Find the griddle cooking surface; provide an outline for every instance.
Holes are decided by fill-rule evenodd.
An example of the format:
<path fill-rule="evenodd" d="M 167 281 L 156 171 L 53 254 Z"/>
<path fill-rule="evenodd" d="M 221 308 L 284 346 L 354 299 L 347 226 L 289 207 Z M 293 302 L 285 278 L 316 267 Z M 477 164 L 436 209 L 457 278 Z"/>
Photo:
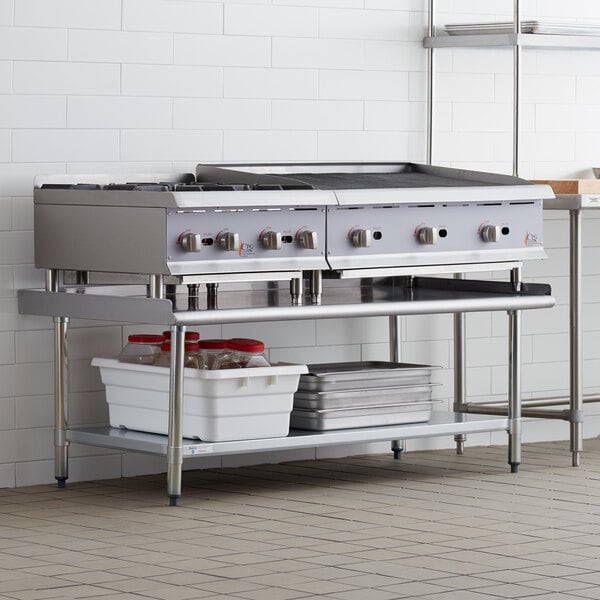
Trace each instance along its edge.
<path fill-rule="evenodd" d="M 365 189 L 403 188 L 446 187 L 467 187 L 495 185 L 499 184 L 465 179 L 445 177 L 419 172 L 381 173 L 342 173 L 296 173 L 288 175 L 292 179 L 301 181 L 312 186 L 317 189 L 324 190 Z"/>

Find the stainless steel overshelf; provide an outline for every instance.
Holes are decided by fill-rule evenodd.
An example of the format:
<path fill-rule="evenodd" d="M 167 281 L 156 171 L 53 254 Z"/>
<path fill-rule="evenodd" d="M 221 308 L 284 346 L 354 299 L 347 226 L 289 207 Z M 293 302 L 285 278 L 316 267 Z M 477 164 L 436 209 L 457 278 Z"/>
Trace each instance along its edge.
<path fill-rule="evenodd" d="M 591 49 L 600 48 L 600 37 L 575 35 L 563 35 L 503 33 L 499 34 L 465 35 L 437 35 L 424 38 L 423 45 L 426 48 L 482 47 L 521 47 L 555 49 L 571 48 L 576 49 Z"/>
<path fill-rule="evenodd" d="M 196 297 L 193 311 L 188 308 L 190 299 L 184 294 L 179 294 L 170 299 L 153 299 L 142 296 L 144 288 L 139 286 L 111 286 L 107 289 L 100 286 L 74 286 L 55 292 L 40 290 L 19 290 L 19 313 L 52 316 L 61 315 L 74 318 L 168 325 L 200 325 L 230 323 L 372 316 L 432 314 L 464 312 L 523 310 L 552 307 L 555 302 L 547 287 L 531 285 L 517 293 L 511 291 L 510 283 L 467 280 L 461 281 L 422 277 L 416 277 L 411 288 L 404 287 L 399 281 L 391 279 L 381 284 L 367 285 L 358 280 L 329 281 L 324 288 L 321 305 L 312 305 L 309 300 L 301 306 L 291 305 L 288 287 L 272 283 L 219 291 L 216 307 L 204 291 Z"/>
<path fill-rule="evenodd" d="M 312 431 L 292 430 L 287 437 L 223 442 L 205 442 L 183 438 L 183 456 L 186 458 L 205 455 L 220 455 L 314 447 L 336 445 L 364 443 L 425 437 L 498 431 L 508 431 L 510 421 L 506 418 L 452 413 L 438 413 L 434 412 L 430 420 L 423 423 L 392 426 L 359 428 L 316 433 Z M 164 435 L 152 434 L 103 426 L 71 429 L 67 432 L 67 439 L 71 442 L 103 447 L 161 455 L 167 455 L 168 437 Z"/>

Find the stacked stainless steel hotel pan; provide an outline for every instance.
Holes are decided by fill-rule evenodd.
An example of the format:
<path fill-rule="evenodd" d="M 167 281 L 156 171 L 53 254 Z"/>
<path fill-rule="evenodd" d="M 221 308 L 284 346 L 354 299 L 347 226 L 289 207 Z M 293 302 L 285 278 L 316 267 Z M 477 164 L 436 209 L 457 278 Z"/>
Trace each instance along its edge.
<path fill-rule="evenodd" d="M 309 373 L 300 377 L 299 389 L 295 395 L 291 423 L 292 428 L 323 431 L 357 427 L 379 426 L 429 421 L 433 402 L 431 377 L 433 366 L 372 361 L 366 362 L 335 363 L 314 365 L 308 365 Z"/>

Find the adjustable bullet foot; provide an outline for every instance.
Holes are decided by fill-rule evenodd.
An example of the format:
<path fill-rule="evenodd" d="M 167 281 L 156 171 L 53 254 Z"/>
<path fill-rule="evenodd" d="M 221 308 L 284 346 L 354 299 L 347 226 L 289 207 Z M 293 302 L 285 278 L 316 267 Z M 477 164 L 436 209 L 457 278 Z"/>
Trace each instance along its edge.
<path fill-rule="evenodd" d="M 518 473 L 520 463 L 510 463 L 511 471 L 511 473 Z"/>
<path fill-rule="evenodd" d="M 66 478 L 56 478 L 57 480 L 57 488 L 62 489 L 64 489 L 66 486 Z"/>
<path fill-rule="evenodd" d="M 178 496 L 169 496 L 169 506 L 177 506 L 178 498 Z"/>
<path fill-rule="evenodd" d="M 393 449 L 393 452 L 394 460 L 399 460 L 401 459 L 402 449 Z"/>

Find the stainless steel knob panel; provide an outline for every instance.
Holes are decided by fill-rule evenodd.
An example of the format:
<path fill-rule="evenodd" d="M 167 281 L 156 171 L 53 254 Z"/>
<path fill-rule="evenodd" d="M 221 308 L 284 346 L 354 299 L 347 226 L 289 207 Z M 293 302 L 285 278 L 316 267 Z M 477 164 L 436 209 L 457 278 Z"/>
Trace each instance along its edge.
<path fill-rule="evenodd" d="M 180 243 L 183 250 L 187 252 L 200 252 L 202 248 L 202 237 L 200 234 L 188 233 L 184 233 L 180 238 Z"/>
<path fill-rule="evenodd" d="M 270 250 L 280 250 L 282 247 L 282 236 L 281 232 L 267 231 L 262 234 L 260 240 L 264 248 Z"/>
<path fill-rule="evenodd" d="M 318 249 L 318 237 L 317 232 L 308 230 L 304 230 L 299 233 L 297 237 L 299 245 L 306 249 Z"/>
<path fill-rule="evenodd" d="M 240 237 L 238 233 L 228 232 L 224 232 L 218 236 L 218 241 L 219 245 L 223 250 L 228 251 L 237 251 L 240 245 Z"/>
<path fill-rule="evenodd" d="M 428 245 L 433 245 L 437 244 L 439 239 L 439 235 L 438 228 L 434 227 L 421 227 L 417 232 L 417 236 L 418 240 L 421 244 Z"/>
<path fill-rule="evenodd" d="M 371 230 L 365 229 L 357 229 L 351 232 L 351 238 L 352 244 L 356 247 L 363 248 L 370 247 L 372 240 L 372 234 Z"/>
<path fill-rule="evenodd" d="M 493 225 L 486 225 L 481 228 L 480 233 L 482 240 L 489 243 L 494 242 L 498 242 L 501 236 L 501 227 Z"/>

